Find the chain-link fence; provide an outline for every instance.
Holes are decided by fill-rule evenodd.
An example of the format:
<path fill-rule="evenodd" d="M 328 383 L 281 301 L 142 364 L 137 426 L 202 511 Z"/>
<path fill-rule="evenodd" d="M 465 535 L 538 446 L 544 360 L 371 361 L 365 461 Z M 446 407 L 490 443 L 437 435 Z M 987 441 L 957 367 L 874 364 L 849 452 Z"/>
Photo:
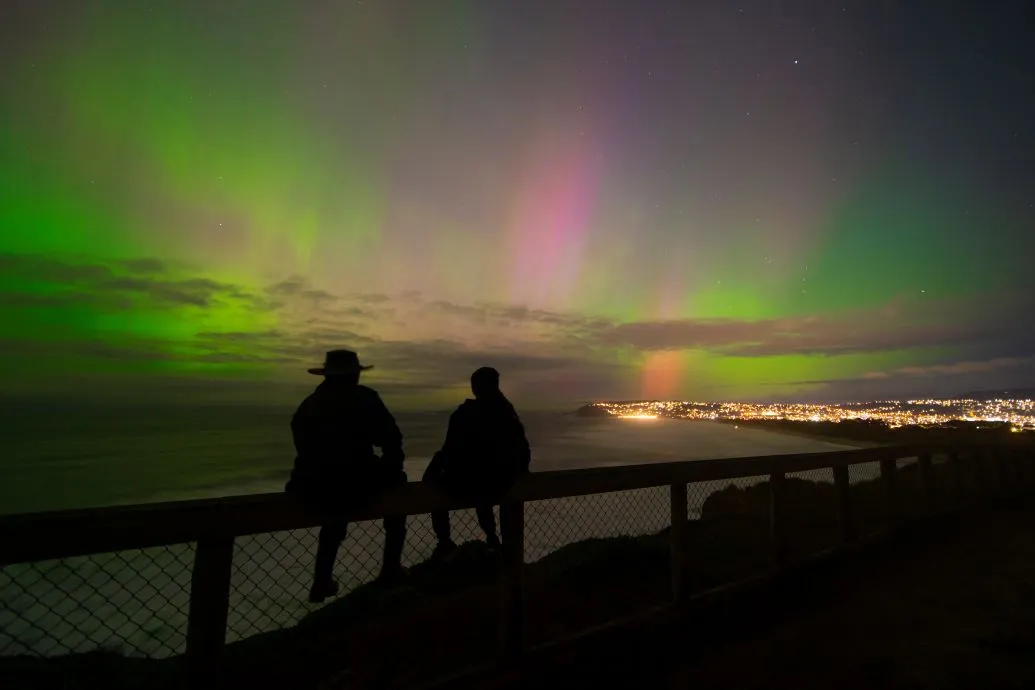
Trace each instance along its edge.
<path fill-rule="evenodd" d="M 689 518 L 686 551 L 688 587 L 692 593 L 738 580 L 766 566 L 769 561 L 769 501 L 768 474 L 729 480 L 695 482 L 687 486 L 687 498 Z"/>
<path fill-rule="evenodd" d="M 881 467 L 878 461 L 848 465 L 852 516 L 856 533 L 860 536 L 865 537 L 884 530 L 890 523 L 883 488 L 881 484 Z"/>
<path fill-rule="evenodd" d="M 0 655 L 30 654 L 51 656 L 105 649 L 129 656 L 164 657 L 184 652 L 191 572 L 194 559 L 194 544 L 184 544 L 9 566 L 0 571 Z"/>
<path fill-rule="evenodd" d="M 838 508 L 838 497 L 834 482 L 833 468 L 819 468 L 810 470 L 788 473 L 785 480 L 783 505 L 787 546 L 787 557 L 793 560 L 831 548 L 842 541 L 842 530 Z"/>
<path fill-rule="evenodd" d="M 668 561 L 667 541 L 657 535 L 668 530 L 671 523 L 670 490 L 666 486 L 634 490 L 534 501 L 525 505 L 525 543 L 527 620 L 529 641 L 533 643 L 556 639 L 585 628 L 661 603 L 668 595 L 667 565 Z"/>
<path fill-rule="evenodd" d="M 0 655 L 28 654 L 50 656 L 106 649 L 130 656 L 161 658 L 184 653 L 194 544 L 170 546 L 0 567 Z M 320 607 L 307 602 L 319 528 L 242 536 L 235 539 L 227 631 L 227 643 L 299 625 Z M 669 526 L 668 486 L 649 489 L 530 502 L 526 507 L 525 558 L 530 564 L 580 541 L 655 534 Z M 381 564 L 384 535 L 380 520 L 351 523 L 334 570 L 340 586 L 338 601 L 375 580 Z M 409 517 L 403 565 L 417 566 L 428 561 L 436 542 L 427 514 Z M 453 540 L 460 544 L 485 539 L 472 509 L 451 514 Z"/>
<path fill-rule="evenodd" d="M 525 507 L 525 562 L 532 563 L 561 548 L 583 540 L 638 536 L 656 533 L 670 525 L 669 487 L 654 487 L 646 489 L 541 500 L 527 503 Z"/>
<path fill-rule="evenodd" d="M 58 655 L 104 648 L 135 656 L 156 657 L 174 656 L 184 651 L 193 551 L 191 544 L 12 566 L 0 570 L 0 594 L 5 605 L 0 611 L 0 654 Z M 235 539 L 227 634 L 228 643 L 298 625 L 318 608 L 307 602 L 319 529 L 312 528 L 246 536 Z M 525 563 L 534 564 L 554 553 L 555 557 L 543 570 L 567 573 L 570 563 L 592 560 L 584 558 L 596 540 L 657 535 L 670 527 L 669 488 L 665 487 L 533 501 L 525 507 Z M 379 521 L 364 521 L 350 525 L 334 571 L 340 586 L 339 599 L 376 580 L 385 537 Z M 688 484 L 687 493 L 688 519 L 701 522 L 708 497 L 733 487 L 741 491 L 767 481 L 765 476 Z M 426 562 L 436 543 L 427 515 L 410 516 L 403 564 L 413 566 Z M 453 538 L 459 543 L 484 539 L 472 509 L 452 514 Z M 755 521 L 763 533 L 768 509 L 763 500 L 753 510 L 744 503 L 740 516 Z M 832 482 L 830 469 L 790 475 L 803 480 Z M 728 518 L 737 513 L 727 506 L 716 508 L 710 520 Z"/>
<path fill-rule="evenodd" d="M 380 521 L 351 523 L 334 569 L 341 592 L 322 606 L 308 603 L 319 529 L 302 529 L 240 537 L 235 539 L 227 627 L 227 658 L 255 670 L 297 665 L 301 657 L 323 674 L 357 659 L 382 653 L 384 645 L 407 649 L 407 673 L 417 674 L 452 657 L 460 665 L 493 654 L 498 624 L 498 558 L 487 551 L 473 509 L 452 513 L 452 537 L 461 547 L 450 563 L 429 563 L 436 541 L 428 515 L 410 516 L 403 560 L 412 574 L 405 588 L 372 587 L 381 565 L 384 534 Z M 151 659 L 180 656 L 185 648 L 194 544 L 187 544 L 0 567 L 0 655 L 61 656 L 100 649 Z M 533 501 L 525 504 L 524 554 L 529 640 L 546 640 L 662 602 L 670 598 L 670 487 L 662 487 Z M 768 475 L 687 484 L 687 571 L 691 592 L 737 580 L 769 565 L 773 558 Z M 783 518 L 791 558 L 833 546 L 843 537 L 833 470 L 828 468 L 789 473 L 782 484 Z M 849 465 L 852 514 L 860 535 L 888 526 L 886 494 L 878 462 Z M 939 459 L 934 470 L 938 491 L 948 495 L 954 471 L 959 471 L 964 492 L 994 486 L 995 460 L 950 466 Z M 896 477 L 901 507 L 921 511 L 921 480 L 915 457 L 898 462 Z M 434 633 L 446 620 L 457 635 L 447 640 Z"/>
<path fill-rule="evenodd" d="M 918 458 L 914 457 L 897 458 L 896 463 L 895 482 L 898 495 L 897 506 L 900 517 L 909 518 L 922 514 L 925 509 L 922 484 Z"/>

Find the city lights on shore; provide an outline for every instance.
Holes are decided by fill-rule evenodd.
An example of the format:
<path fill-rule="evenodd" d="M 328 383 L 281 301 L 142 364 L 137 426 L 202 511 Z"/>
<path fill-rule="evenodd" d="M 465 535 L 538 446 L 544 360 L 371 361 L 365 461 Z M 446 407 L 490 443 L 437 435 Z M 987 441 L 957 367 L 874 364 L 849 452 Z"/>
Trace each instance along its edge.
<path fill-rule="evenodd" d="M 759 403 L 672 401 L 600 402 L 592 404 L 619 418 L 641 420 L 664 418 L 707 420 L 784 420 L 804 422 L 837 422 L 853 420 L 870 420 L 884 423 L 893 428 L 912 425 L 919 426 L 938 426 L 959 422 L 1008 424 L 1013 431 L 1035 431 L 1035 401 L 1028 399 L 1018 400 L 927 399 L 917 400 L 835 404 L 803 403 Z"/>

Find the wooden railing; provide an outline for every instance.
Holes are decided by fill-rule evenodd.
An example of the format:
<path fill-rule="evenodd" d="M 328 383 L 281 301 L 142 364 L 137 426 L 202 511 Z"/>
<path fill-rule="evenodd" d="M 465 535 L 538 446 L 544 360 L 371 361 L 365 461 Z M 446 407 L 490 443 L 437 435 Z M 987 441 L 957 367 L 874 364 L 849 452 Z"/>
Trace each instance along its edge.
<path fill-rule="evenodd" d="M 523 654 L 523 617 L 524 502 L 665 486 L 670 487 L 672 603 L 679 605 L 688 598 L 686 553 L 687 487 L 696 482 L 764 476 L 769 478 L 772 561 L 778 566 L 786 560 L 782 491 L 787 473 L 831 468 L 838 498 L 841 537 L 848 543 L 857 538 L 849 487 L 849 465 L 878 461 L 889 514 L 902 516 L 896 472 L 898 458 L 918 458 L 925 510 L 935 510 L 936 491 L 931 472 L 931 454 L 945 454 L 949 462 L 952 492 L 961 492 L 959 457 L 993 459 L 997 488 L 1006 488 L 1012 477 L 1029 476 L 1012 447 L 953 448 L 926 446 L 922 447 L 885 447 L 835 452 L 665 463 L 533 473 L 521 479 L 502 499 L 503 576 L 501 580 L 501 658 L 513 660 Z M 319 526 L 321 518 L 284 493 L 256 495 L 20 515 L 0 517 L 0 566 L 14 564 L 193 542 L 197 544 L 192 575 L 186 650 L 187 661 L 195 677 L 217 677 L 225 644 L 234 540 L 241 536 Z M 457 510 L 473 506 L 421 483 L 410 483 L 383 493 L 367 505 L 346 515 L 351 520 L 368 520 L 390 515 L 416 515 L 442 509 Z"/>

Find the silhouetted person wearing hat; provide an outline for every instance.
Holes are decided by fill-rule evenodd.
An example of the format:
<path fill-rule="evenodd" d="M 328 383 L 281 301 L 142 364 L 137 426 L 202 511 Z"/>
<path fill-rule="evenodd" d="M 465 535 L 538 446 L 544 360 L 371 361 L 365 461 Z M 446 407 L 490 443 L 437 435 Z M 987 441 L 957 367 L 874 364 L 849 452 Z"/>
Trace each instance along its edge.
<path fill-rule="evenodd" d="M 439 484 L 452 493 L 458 493 L 480 503 L 476 510 L 479 524 L 486 536 L 486 542 L 491 550 L 499 549 L 500 543 L 497 533 L 493 505 L 500 494 L 520 475 L 528 472 L 530 461 L 530 449 L 522 423 L 513 406 L 499 388 L 499 372 L 490 367 L 483 367 L 473 373 L 470 384 L 475 399 L 468 399 L 451 415 L 445 441 L 441 449 L 434 456 L 423 477 L 424 481 Z M 432 558 L 438 560 L 446 558 L 457 548 L 451 537 L 451 528 L 448 511 L 432 513 L 433 527 L 438 543 Z"/>
<path fill-rule="evenodd" d="M 323 367 L 308 370 L 311 374 L 324 376 L 324 381 L 298 406 L 291 423 L 296 455 L 295 466 L 286 488 L 288 493 L 298 495 L 331 518 L 321 529 L 315 565 L 315 576 L 308 600 L 318 603 L 337 593 L 339 587 L 332 574 L 339 547 L 346 535 L 347 523 L 332 516 L 367 499 L 386 487 L 404 483 L 402 435 L 395 421 L 375 390 L 359 384 L 360 372 L 373 367 L 361 366 L 356 353 L 346 350 L 328 351 Z M 406 532 L 406 516 L 384 518 L 385 541 L 380 580 L 393 582 L 406 575 L 400 560 Z M 374 447 L 381 448 L 381 458 L 374 453 Z"/>

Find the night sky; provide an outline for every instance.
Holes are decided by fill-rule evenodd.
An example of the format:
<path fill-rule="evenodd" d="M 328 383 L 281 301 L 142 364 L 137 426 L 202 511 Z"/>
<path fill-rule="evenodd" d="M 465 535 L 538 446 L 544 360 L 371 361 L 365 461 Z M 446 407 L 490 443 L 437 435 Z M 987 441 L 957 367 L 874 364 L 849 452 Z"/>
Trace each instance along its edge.
<path fill-rule="evenodd" d="M 376 368 L 367 379 L 394 405 L 422 407 L 455 402 L 475 366 L 499 367 L 506 391 L 525 405 L 560 405 L 598 398 L 843 399 L 956 394 L 979 388 L 1035 385 L 1035 130 L 1035 4 L 1028 2 L 678 2 L 611 0 L 264 2 L 257 0 L 4 1 L 0 7 L 0 369 L 5 390 L 93 396 L 289 398 L 328 348 L 351 347 Z"/>

